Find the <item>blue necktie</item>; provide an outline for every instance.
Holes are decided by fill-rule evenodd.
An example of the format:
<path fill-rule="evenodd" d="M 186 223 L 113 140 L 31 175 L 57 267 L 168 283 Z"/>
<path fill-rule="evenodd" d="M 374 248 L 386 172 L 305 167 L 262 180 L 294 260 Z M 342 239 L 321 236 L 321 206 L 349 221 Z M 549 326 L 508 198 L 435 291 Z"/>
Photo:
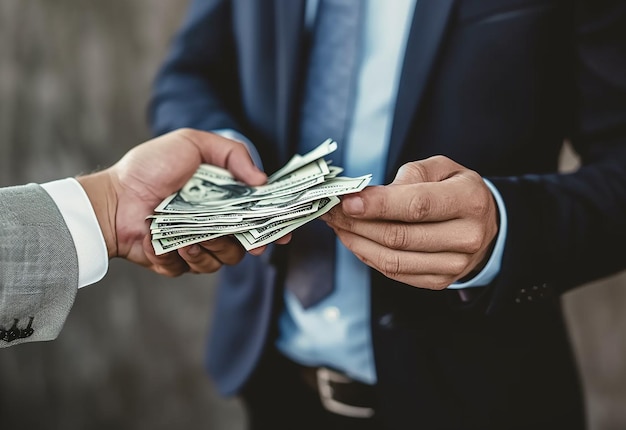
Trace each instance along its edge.
<path fill-rule="evenodd" d="M 359 47 L 359 40 L 362 18 L 362 0 L 320 0 L 314 28 L 300 115 L 300 127 L 298 153 L 306 153 L 328 138 L 338 141 L 338 148 L 330 157 L 335 165 L 341 166 L 343 147 L 352 114 Z M 299 300 L 305 309 L 317 303 L 332 292 L 334 277 L 335 235 L 323 221 L 315 220 L 303 226 L 294 232 L 288 253 L 288 267 L 285 285 Z"/>

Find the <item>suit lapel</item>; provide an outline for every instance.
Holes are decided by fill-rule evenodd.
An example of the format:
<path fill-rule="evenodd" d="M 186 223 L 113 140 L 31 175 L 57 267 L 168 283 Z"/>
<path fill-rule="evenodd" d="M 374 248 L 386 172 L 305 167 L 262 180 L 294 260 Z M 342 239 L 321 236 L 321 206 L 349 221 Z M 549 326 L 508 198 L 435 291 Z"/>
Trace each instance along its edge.
<path fill-rule="evenodd" d="M 436 58 L 455 0 L 417 0 L 412 24 L 407 42 L 405 58 L 401 74 L 390 141 L 389 155 L 387 161 L 386 171 L 388 176 L 394 174 L 390 169 L 394 169 L 420 102 L 424 95 L 430 74 Z"/>
<path fill-rule="evenodd" d="M 297 74 L 299 70 L 303 33 L 305 0 L 274 0 L 274 8 L 276 20 L 276 45 L 277 51 L 276 55 L 277 103 L 277 112 L 279 147 L 281 164 L 285 162 L 291 149 L 295 113 L 294 104 L 297 92 Z"/>

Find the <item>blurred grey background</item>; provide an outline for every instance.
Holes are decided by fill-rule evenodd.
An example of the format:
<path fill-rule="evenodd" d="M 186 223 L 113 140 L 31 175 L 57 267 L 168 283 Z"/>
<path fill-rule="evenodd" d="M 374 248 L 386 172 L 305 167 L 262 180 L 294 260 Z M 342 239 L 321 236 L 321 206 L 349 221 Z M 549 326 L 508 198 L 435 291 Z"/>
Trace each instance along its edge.
<path fill-rule="evenodd" d="M 38 430 L 160 429 L 185 428 L 221 430 L 243 429 L 245 419 L 238 401 L 218 398 L 203 368 L 206 331 L 210 323 L 214 277 L 186 275 L 175 279 L 162 278 L 122 261 L 112 261 L 107 277 L 99 283 L 80 290 L 74 307 L 60 337 L 52 342 L 26 345 L 0 350 L 0 417 L 2 428 Z M 168 0 L 0 0 L 0 186 L 46 181 L 108 166 L 134 145 L 150 138 L 144 115 L 151 83 L 175 29 L 179 27 L 187 2 Z M 580 288 L 564 298 L 570 330 L 581 368 L 592 430 L 626 429 L 626 278 L 624 274 Z M 574 154 L 564 152 L 563 169 L 574 169 L 577 163 Z"/>
<path fill-rule="evenodd" d="M 173 279 L 163 278 L 121 260 L 113 260 L 105 280 L 80 290 L 74 307 L 60 337 L 53 342 L 26 345 L 0 350 L 0 428 L 21 430 L 176 429 L 183 428 L 229 430 L 243 429 L 244 417 L 238 401 L 219 399 L 205 372 L 203 360 L 214 290 L 212 275 L 187 275 Z M 0 185 L 46 181 L 109 166 L 133 146 L 150 138 L 145 111 L 152 81 L 176 28 L 180 25 L 188 1 L 157 0 L 0 0 Z"/>

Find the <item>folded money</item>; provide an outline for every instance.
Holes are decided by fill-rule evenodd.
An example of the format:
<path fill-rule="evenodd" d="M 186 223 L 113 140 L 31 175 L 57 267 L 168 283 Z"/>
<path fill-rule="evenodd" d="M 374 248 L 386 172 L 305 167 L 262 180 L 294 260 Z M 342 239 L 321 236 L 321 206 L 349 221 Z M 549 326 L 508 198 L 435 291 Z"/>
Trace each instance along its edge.
<path fill-rule="evenodd" d="M 371 174 L 355 178 L 339 176 L 343 170 L 324 158 L 337 149 L 337 142 L 328 139 L 305 155 L 295 155 L 281 168 L 269 177 L 265 185 L 251 186 L 235 179 L 228 170 L 215 166 L 202 164 L 191 179 L 176 193 L 166 198 L 155 210 L 150 225 L 152 244 L 157 255 L 163 254 L 182 247 L 231 234 L 248 250 L 273 242 L 308 222 L 324 214 L 341 201 L 337 196 L 360 191 L 368 185 L 371 179 Z"/>

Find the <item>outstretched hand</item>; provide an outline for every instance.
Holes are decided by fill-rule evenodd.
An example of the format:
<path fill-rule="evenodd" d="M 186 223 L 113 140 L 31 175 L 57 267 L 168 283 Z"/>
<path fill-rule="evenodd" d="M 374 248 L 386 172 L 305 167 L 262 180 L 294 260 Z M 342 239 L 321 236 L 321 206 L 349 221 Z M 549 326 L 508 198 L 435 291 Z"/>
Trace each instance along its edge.
<path fill-rule="evenodd" d="M 390 278 L 416 287 L 439 290 L 445 288 L 454 282 L 478 272 L 489 258 L 491 248 L 498 231 L 497 207 L 491 192 L 477 173 L 466 168 L 443 156 L 436 156 L 424 160 L 407 163 L 400 168 L 394 181 L 386 186 L 369 187 L 357 194 L 345 196 L 341 204 L 322 217 L 334 230 L 344 245 L 366 264 Z"/>
<path fill-rule="evenodd" d="M 132 149 L 112 167 L 97 173 L 77 178 L 89 196 L 102 229 L 110 258 L 121 257 L 168 276 L 176 276 L 188 271 L 199 273 L 209 273 L 217 271 L 223 264 L 236 264 L 243 258 L 245 251 L 233 237 L 223 237 L 190 246 L 159 256 L 155 255 L 150 240 L 149 227 L 146 218 L 163 199 L 182 188 L 195 172 L 201 163 L 212 164 L 227 169 L 239 180 L 253 186 L 263 184 L 268 177 L 254 165 L 244 144 L 211 133 L 188 129 L 181 129 L 146 142 Z M 289 240 L 288 236 L 278 242 L 285 243 Z M 255 255 L 263 252 L 262 248 L 255 250 Z"/>

